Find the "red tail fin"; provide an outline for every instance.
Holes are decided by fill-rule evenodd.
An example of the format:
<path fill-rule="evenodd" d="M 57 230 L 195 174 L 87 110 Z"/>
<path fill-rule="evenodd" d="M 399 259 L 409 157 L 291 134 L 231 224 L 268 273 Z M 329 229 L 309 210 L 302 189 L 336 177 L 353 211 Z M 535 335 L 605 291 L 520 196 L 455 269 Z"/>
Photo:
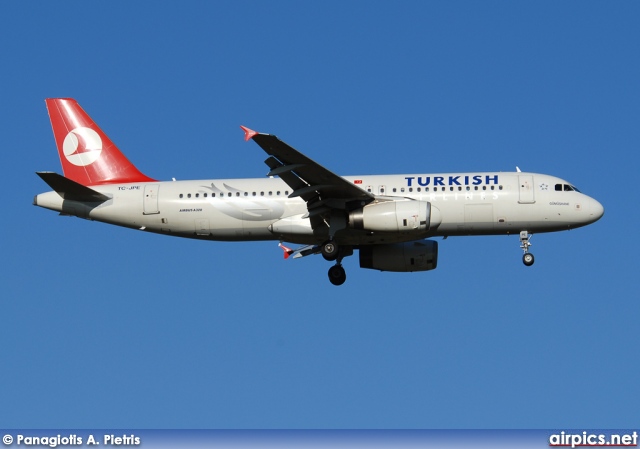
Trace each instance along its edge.
<path fill-rule="evenodd" d="M 86 186 L 91 185 L 139 182 L 150 182 L 155 181 L 144 175 L 132 164 L 80 106 L 75 100 L 67 98 L 45 99 L 65 177 Z"/>

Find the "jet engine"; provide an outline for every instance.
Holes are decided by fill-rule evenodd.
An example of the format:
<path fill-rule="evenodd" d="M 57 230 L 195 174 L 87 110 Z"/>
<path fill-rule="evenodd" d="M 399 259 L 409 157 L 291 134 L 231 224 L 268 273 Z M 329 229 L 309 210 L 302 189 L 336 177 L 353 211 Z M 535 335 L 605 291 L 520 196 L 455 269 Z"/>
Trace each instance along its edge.
<path fill-rule="evenodd" d="M 441 219 L 438 212 L 437 208 L 432 208 L 431 203 L 423 201 L 416 201 L 409 200 L 405 201 L 390 201 L 370 204 L 360 209 L 350 212 L 349 217 L 349 224 L 353 229 L 369 231 L 386 232 L 417 232 L 426 231 L 440 224 Z"/>
<path fill-rule="evenodd" d="M 438 245 L 436 241 L 430 240 L 422 240 L 395 244 L 373 245 L 362 246 L 359 250 L 360 268 L 376 269 L 382 271 L 403 272 L 426 271 L 437 268 Z"/>

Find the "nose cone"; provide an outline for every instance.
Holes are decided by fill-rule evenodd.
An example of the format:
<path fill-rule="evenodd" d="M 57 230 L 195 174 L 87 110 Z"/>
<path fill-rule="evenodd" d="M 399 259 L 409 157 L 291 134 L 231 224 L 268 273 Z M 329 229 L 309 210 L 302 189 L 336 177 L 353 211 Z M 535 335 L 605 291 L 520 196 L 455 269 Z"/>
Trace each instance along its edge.
<path fill-rule="evenodd" d="M 592 223 L 600 219 L 604 214 L 604 208 L 601 203 L 591 197 L 589 207 L 589 223 Z"/>

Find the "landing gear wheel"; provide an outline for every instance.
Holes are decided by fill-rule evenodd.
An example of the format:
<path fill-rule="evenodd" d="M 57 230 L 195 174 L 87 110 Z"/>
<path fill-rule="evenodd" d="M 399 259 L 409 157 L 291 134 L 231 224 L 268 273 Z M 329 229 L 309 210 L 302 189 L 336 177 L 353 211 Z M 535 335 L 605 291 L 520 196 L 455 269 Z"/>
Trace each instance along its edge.
<path fill-rule="evenodd" d="M 533 254 L 529 253 L 525 253 L 523 256 L 523 261 L 524 265 L 529 266 L 533 265 L 535 260 Z"/>
<path fill-rule="evenodd" d="M 343 284 L 346 280 L 346 273 L 344 269 L 341 265 L 334 265 L 329 269 L 328 274 L 329 279 L 332 284 L 338 286 Z"/>
<path fill-rule="evenodd" d="M 322 245 L 321 250 L 322 256 L 326 259 L 324 260 L 332 261 L 337 259 L 339 254 L 339 249 L 337 245 L 332 241 L 328 241 Z"/>

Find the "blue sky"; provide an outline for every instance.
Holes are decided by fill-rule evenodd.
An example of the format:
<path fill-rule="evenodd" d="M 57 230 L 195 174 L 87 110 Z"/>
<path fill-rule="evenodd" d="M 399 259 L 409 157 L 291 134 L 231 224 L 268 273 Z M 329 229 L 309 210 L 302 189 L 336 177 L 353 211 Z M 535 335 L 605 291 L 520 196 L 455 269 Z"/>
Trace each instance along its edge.
<path fill-rule="evenodd" d="M 3 2 L 0 6 L 2 100 L 0 111 L 5 179 L 0 327 L 0 427 L 19 428 L 638 428 L 638 371 L 637 223 L 640 219 L 636 202 L 640 107 L 640 6 L 634 2 L 188 2 L 37 3 Z M 244 140 L 239 124 L 276 135 L 338 174 L 358 174 L 524 170 L 561 176 L 601 202 L 607 213 L 598 223 L 575 231 L 533 236 L 534 267 L 523 267 L 517 236 L 451 238 L 441 242 L 437 271 L 397 274 L 358 269 L 357 257 L 345 260 L 348 282 L 338 289 L 325 279 L 329 264 L 319 257 L 284 261 L 276 242 L 244 243 L 197 242 L 147 234 L 55 214 L 31 205 L 33 195 L 49 190 L 34 171 L 61 170 L 44 102 L 47 97 L 74 97 L 144 173 L 158 179 L 260 177 L 267 173 L 261 148 Z"/>

